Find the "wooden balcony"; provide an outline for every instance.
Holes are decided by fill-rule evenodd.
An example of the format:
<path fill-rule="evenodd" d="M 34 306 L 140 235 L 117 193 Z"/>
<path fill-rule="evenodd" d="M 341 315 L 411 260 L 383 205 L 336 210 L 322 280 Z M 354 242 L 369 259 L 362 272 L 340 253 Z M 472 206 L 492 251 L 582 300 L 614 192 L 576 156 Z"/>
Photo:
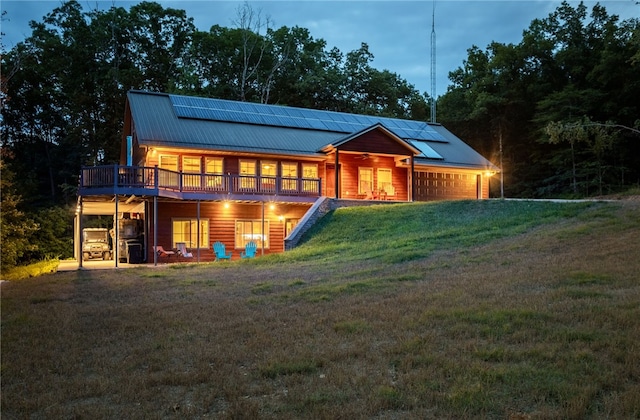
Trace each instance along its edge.
<path fill-rule="evenodd" d="M 313 201 L 321 195 L 321 179 L 249 176 L 230 174 L 206 174 L 178 172 L 152 167 L 110 165 L 108 166 L 84 167 L 81 171 L 79 190 L 79 195 L 84 197 L 102 195 L 125 195 L 154 196 L 181 199 L 198 199 L 207 200 L 230 199 L 259 200 L 282 196 L 291 201 Z"/>

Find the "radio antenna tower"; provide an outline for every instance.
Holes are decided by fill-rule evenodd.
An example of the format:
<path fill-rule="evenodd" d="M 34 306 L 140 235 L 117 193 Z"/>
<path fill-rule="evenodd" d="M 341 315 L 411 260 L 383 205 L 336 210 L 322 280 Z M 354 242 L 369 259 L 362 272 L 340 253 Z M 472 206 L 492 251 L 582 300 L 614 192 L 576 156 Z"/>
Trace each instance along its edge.
<path fill-rule="evenodd" d="M 435 21 L 435 0 L 433 0 L 432 24 L 431 39 L 431 93 L 430 122 L 435 124 L 436 120 L 436 44 Z"/>

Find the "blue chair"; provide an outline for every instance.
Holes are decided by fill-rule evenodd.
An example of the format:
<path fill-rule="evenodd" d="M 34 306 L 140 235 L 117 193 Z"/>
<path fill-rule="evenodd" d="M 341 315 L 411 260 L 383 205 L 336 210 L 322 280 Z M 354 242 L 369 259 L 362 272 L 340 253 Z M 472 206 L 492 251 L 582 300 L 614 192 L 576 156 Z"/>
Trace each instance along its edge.
<path fill-rule="evenodd" d="M 213 249 L 216 256 L 216 261 L 223 259 L 231 260 L 232 253 L 231 252 L 227 254 L 226 253 L 226 248 L 224 244 L 219 241 L 218 241 L 213 244 Z"/>
<path fill-rule="evenodd" d="M 252 241 L 250 241 L 246 246 L 244 252 L 241 252 L 241 258 L 254 258 L 257 250 L 257 246 L 256 242 Z"/>

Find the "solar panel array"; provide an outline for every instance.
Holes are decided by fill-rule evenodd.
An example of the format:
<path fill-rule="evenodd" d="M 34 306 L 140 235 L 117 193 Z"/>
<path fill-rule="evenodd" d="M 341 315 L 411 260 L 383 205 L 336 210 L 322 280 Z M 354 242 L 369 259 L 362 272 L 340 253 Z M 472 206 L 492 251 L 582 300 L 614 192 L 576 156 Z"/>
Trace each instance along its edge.
<path fill-rule="evenodd" d="M 355 133 L 379 122 L 399 137 L 403 139 L 428 140 L 433 141 L 446 142 L 445 138 L 425 122 L 344 113 L 282 106 L 260 104 L 216 99 L 169 95 L 176 114 L 179 118 L 185 118 L 253 124 L 293 128 L 298 128 L 347 133 Z"/>
<path fill-rule="evenodd" d="M 437 159 L 441 160 L 445 159 L 430 146 L 426 142 L 422 141 L 409 139 L 409 143 L 422 152 L 418 157 L 424 157 L 430 159 Z"/>

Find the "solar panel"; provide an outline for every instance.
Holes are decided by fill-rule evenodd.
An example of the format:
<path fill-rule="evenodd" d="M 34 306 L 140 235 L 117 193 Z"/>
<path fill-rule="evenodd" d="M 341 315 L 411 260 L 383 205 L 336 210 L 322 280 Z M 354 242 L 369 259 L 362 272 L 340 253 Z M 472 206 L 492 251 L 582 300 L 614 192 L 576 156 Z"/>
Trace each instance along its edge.
<path fill-rule="evenodd" d="M 441 159 L 445 159 L 439 154 L 424 141 L 413 140 L 409 140 L 410 144 L 412 145 L 421 151 L 421 154 L 417 157 L 423 157 L 431 159 L 438 159 L 443 160 Z"/>
<path fill-rule="evenodd" d="M 185 118 L 232 122 L 266 125 L 293 128 L 301 128 L 344 133 L 353 133 L 380 123 L 399 137 L 403 139 L 428 140 L 446 142 L 445 138 L 425 122 L 334 112 L 290 107 L 224 100 L 173 95 L 169 96 L 176 114 L 180 118 Z M 440 158 L 437 153 L 427 146 L 431 155 L 436 154 Z"/>

